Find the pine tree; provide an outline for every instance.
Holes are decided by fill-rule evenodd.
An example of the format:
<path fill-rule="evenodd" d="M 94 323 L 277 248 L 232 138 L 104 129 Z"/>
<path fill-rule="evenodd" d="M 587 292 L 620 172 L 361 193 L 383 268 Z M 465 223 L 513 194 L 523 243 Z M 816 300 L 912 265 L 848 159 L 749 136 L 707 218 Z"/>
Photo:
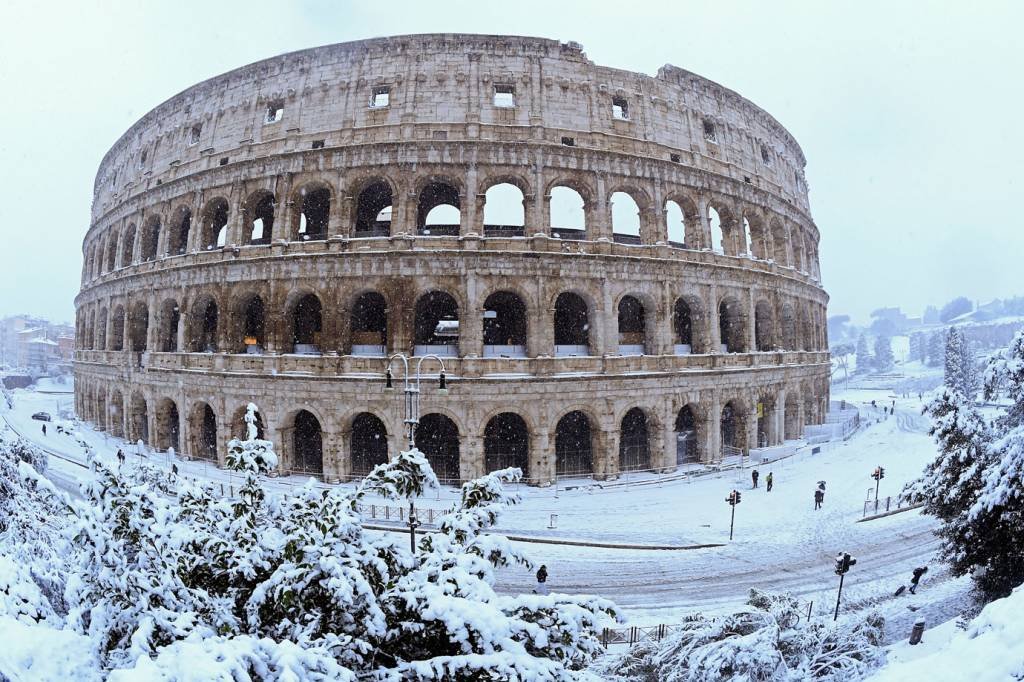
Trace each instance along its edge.
<path fill-rule="evenodd" d="M 964 379 L 964 389 L 965 395 L 971 399 L 975 398 L 982 387 L 982 379 L 974 355 L 975 344 L 965 335 L 961 334 L 963 339 L 962 372 Z"/>
<path fill-rule="evenodd" d="M 891 344 L 891 337 L 887 335 L 879 335 L 875 340 L 875 353 L 874 362 L 876 370 L 880 372 L 887 372 L 892 370 L 894 366 L 894 357 Z"/>
<path fill-rule="evenodd" d="M 909 338 L 909 359 L 912 361 L 924 361 L 925 356 L 924 339 L 923 333 L 919 332 L 913 332 Z"/>
<path fill-rule="evenodd" d="M 867 339 L 865 335 L 861 334 L 858 340 L 856 354 L 856 371 L 861 374 L 870 372 L 873 366 L 872 358 L 869 351 Z"/>
<path fill-rule="evenodd" d="M 927 365 L 932 367 L 939 366 L 944 356 L 944 347 L 945 341 L 943 331 L 940 330 L 932 332 L 928 339 L 927 360 Z"/>
<path fill-rule="evenodd" d="M 958 327 L 951 327 L 946 334 L 946 339 L 944 361 L 944 383 L 950 390 L 963 395 L 967 395 L 965 391 L 966 386 L 964 374 L 964 339 Z"/>

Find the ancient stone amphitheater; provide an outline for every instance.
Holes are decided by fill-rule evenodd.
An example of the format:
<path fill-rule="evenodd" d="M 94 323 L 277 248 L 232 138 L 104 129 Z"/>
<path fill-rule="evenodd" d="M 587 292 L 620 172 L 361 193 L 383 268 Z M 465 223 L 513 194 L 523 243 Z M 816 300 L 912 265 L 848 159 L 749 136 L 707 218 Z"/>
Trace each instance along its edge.
<path fill-rule="evenodd" d="M 796 438 L 827 411 L 826 294 L 820 285 L 817 229 L 810 215 L 802 149 L 772 116 L 731 90 L 672 65 L 652 76 L 595 65 L 578 44 L 533 38 L 473 35 L 416 35 L 366 40 L 305 50 L 254 63 L 195 85 L 151 110 L 118 140 L 99 166 L 77 305 L 76 406 L 79 415 L 113 434 L 193 457 L 223 461 L 226 440 L 241 433 L 246 403 L 258 404 L 260 429 L 282 455 L 281 474 L 314 474 L 330 482 L 360 476 L 405 444 L 402 365 L 392 363 L 397 391 L 385 391 L 386 358 L 393 353 L 442 357 L 449 391 L 438 391 L 439 361 L 425 360 L 417 441 L 443 479 L 458 480 L 515 463 L 537 484 L 565 476 L 615 477 L 624 471 L 665 471 Z"/>

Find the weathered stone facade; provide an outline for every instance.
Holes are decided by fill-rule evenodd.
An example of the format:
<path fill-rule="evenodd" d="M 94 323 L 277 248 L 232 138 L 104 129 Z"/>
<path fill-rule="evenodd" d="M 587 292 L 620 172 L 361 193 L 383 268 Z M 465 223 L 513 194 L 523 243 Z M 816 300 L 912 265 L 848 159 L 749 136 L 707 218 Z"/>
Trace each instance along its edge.
<path fill-rule="evenodd" d="M 443 353 L 451 394 L 439 395 L 422 385 L 423 446 L 445 478 L 467 478 L 499 465 L 518 463 L 536 483 L 561 475 L 616 476 L 622 468 L 668 471 L 681 459 L 715 460 L 726 446 L 746 449 L 791 438 L 824 417 L 829 393 L 824 291 L 820 286 L 817 230 L 810 216 L 800 146 L 773 118 L 730 90 L 670 65 L 653 77 L 594 65 L 574 43 L 498 36 L 430 35 L 376 39 L 317 48 L 258 62 L 196 85 L 157 107 L 122 136 L 99 166 L 77 305 L 76 405 L 79 415 L 112 432 L 198 457 L 223 458 L 224 441 L 241 432 L 245 404 L 258 404 L 264 432 L 282 453 L 282 470 L 312 471 L 331 481 L 357 475 L 404 443 L 402 394 L 383 391 L 387 353 Z M 488 216 L 491 188 L 501 185 L 519 194 L 520 219 L 496 225 Z M 619 225 L 612 201 L 635 208 L 636 225 Z M 554 203 L 567 200 L 579 223 L 565 226 Z M 446 224 L 430 217 L 438 206 L 457 216 Z"/>

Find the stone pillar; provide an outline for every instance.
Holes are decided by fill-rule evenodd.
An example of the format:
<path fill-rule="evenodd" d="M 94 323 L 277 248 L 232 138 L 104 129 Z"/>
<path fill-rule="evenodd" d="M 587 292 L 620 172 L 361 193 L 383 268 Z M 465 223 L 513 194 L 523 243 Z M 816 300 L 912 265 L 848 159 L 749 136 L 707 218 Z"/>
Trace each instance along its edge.
<path fill-rule="evenodd" d="M 531 483 L 538 485 L 547 485 L 555 481 L 556 463 L 553 440 L 550 438 L 546 428 L 538 427 L 537 431 L 530 435 L 529 463 L 530 469 L 528 478 Z"/>
<path fill-rule="evenodd" d="M 722 457 L 721 422 L 722 407 L 719 396 L 715 394 L 711 402 L 710 410 L 705 418 L 706 430 L 706 438 L 705 440 L 708 445 L 708 457 L 707 461 L 720 461 Z"/>
<path fill-rule="evenodd" d="M 751 400 L 747 422 L 746 444 L 745 448 L 747 452 L 758 447 L 758 426 L 757 407 L 758 397 L 754 396 Z"/>
<path fill-rule="evenodd" d="M 279 175 L 276 183 L 275 204 L 275 217 L 271 232 L 271 241 L 291 239 L 291 196 L 293 180 L 293 173 L 289 172 L 284 174 L 283 180 Z"/>
<path fill-rule="evenodd" d="M 698 214 L 694 217 L 695 223 L 695 229 L 699 237 L 699 243 L 694 247 L 697 248 L 710 250 L 712 247 L 712 243 L 710 225 L 708 217 L 708 209 L 709 209 L 707 197 L 703 195 L 698 195 Z"/>
<path fill-rule="evenodd" d="M 613 239 L 609 198 L 607 194 L 607 177 L 605 173 L 599 171 L 596 176 L 596 191 L 593 207 L 585 205 L 585 219 L 588 238 L 595 240 L 599 238 Z"/>
<path fill-rule="evenodd" d="M 609 281 L 606 279 L 602 280 L 601 297 L 594 315 L 595 319 L 591 321 L 591 330 L 600 329 L 600 336 L 597 340 L 597 347 L 591 352 L 595 355 L 618 355 L 618 318 L 613 301 Z M 592 342 L 596 340 L 592 338 Z"/>
<path fill-rule="evenodd" d="M 478 173 L 476 165 L 471 165 L 466 174 L 465 194 L 462 198 L 460 216 L 460 235 L 466 235 L 470 233 L 483 234 L 484 231 L 482 227 L 484 195 L 477 196 L 478 182 Z"/>
<path fill-rule="evenodd" d="M 756 306 L 754 290 L 749 288 L 747 299 L 748 316 L 749 322 L 747 332 L 747 340 L 746 344 L 748 353 L 758 351 L 756 335 Z"/>
<path fill-rule="evenodd" d="M 460 311 L 460 324 L 459 355 L 465 357 L 477 357 L 482 356 L 483 326 L 483 302 L 479 300 L 479 283 L 474 272 L 470 269 L 466 276 L 466 291 L 465 295 L 466 305 L 464 310 Z"/>
<path fill-rule="evenodd" d="M 460 435 L 459 462 L 459 475 L 461 480 L 466 481 L 482 476 L 485 468 L 482 441 L 478 436 Z"/>
<path fill-rule="evenodd" d="M 610 430 L 597 425 L 600 441 L 594 449 L 593 465 L 594 469 L 594 479 L 603 480 L 618 478 L 619 472 L 619 433 L 618 426 L 616 423 Z"/>
<path fill-rule="evenodd" d="M 664 214 L 664 209 L 660 209 L 655 205 L 640 209 L 640 227 L 639 234 L 642 245 L 653 245 L 659 241 L 667 241 L 667 236 L 661 234 L 661 228 L 665 225 Z"/>
<path fill-rule="evenodd" d="M 533 169 L 534 173 L 533 187 L 530 196 L 529 202 L 525 208 L 525 221 L 526 227 L 524 231 L 525 236 L 531 236 L 538 233 L 550 234 L 550 195 L 546 190 L 542 163 L 539 158 Z"/>
<path fill-rule="evenodd" d="M 710 340 L 710 344 L 709 353 L 717 354 L 721 352 L 721 341 L 720 327 L 718 294 L 717 285 L 711 284 L 709 288 L 709 308 L 707 316 L 708 336 Z"/>
<path fill-rule="evenodd" d="M 354 236 L 355 222 L 355 218 L 354 214 L 357 198 L 346 192 L 339 192 L 338 203 L 338 208 L 330 223 L 330 235 Z"/>

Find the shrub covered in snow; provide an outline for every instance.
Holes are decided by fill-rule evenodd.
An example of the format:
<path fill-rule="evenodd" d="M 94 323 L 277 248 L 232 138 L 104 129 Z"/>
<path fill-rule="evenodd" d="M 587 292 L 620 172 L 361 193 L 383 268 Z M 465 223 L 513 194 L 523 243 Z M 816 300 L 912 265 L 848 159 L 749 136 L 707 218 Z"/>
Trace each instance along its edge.
<path fill-rule="evenodd" d="M 852 680 L 880 661 L 882 653 L 880 646 L 884 622 L 880 616 L 872 614 L 859 621 L 848 619 L 836 624 L 818 619 L 808 622 L 801 619 L 801 608 L 795 599 L 752 590 L 747 608 L 725 616 L 693 615 L 661 642 L 643 642 L 624 655 L 606 658 L 599 663 L 599 671 L 608 679 L 623 682 L 716 682 L 722 680 L 794 681 L 801 680 Z"/>

